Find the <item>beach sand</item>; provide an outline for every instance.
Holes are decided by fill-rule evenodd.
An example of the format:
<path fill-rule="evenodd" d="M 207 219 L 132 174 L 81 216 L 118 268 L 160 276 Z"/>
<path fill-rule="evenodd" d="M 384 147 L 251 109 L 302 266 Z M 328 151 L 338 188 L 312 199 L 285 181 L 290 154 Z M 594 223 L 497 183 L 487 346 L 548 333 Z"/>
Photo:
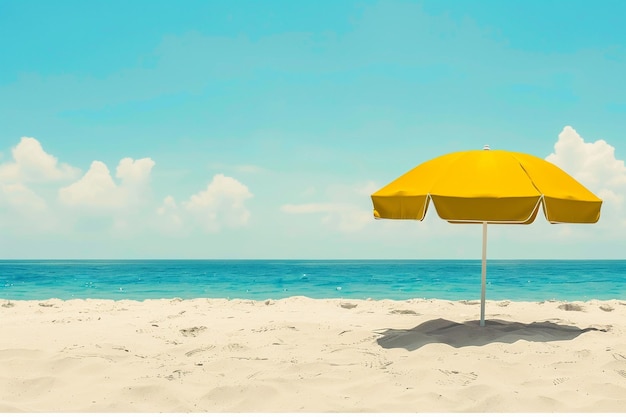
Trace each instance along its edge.
<path fill-rule="evenodd" d="M 0 412 L 472 412 L 626 412 L 626 301 L 536 302 L 487 301 L 487 327 L 478 327 L 480 303 L 417 299 L 407 301 L 294 298 L 262 301 L 213 299 L 125 301 L 88 300 L 0 301 Z"/>

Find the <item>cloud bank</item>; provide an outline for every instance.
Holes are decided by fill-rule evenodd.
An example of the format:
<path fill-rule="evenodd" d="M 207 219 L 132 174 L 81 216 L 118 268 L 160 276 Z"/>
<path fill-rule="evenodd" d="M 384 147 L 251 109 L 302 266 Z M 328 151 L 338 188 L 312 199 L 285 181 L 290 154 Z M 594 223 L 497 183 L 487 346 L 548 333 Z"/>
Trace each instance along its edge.
<path fill-rule="evenodd" d="M 377 185 L 371 181 L 364 184 L 342 185 L 334 184 L 327 187 L 326 194 L 330 201 L 293 204 L 285 204 L 280 207 L 281 212 L 292 215 L 310 215 L 317 216 L 320 224 L 332 230 L 344 233 L 354 233 L 362 230 L 373 221 L 373 217 L 369 195 L 377 189 Z M 305 195 L 311 195 L 312 191 L 306 190 Z"/>
<path fill-rule="evenodd" d="M 253 215 L 248 203 L 255 197 L 246 184 L 233 177 L 218 173 L 208 180 L 205 187 L 189 191 L 183 195 L 176 195 L 174 190 L 162 190 L 154 183 L 157 164 L 151 157 L 121 159 L 113 172 L 103 161 L 92 161 L 84 174 L 80 169 L 61 162 L 33 138 L 23 137 L 12 150 L 10 159 L 0 164 L 0 226 L 8 240 L 13 236 L 39 236 L 70 237 L 76 241 L 86 236 L 94 236 L 104 232 L 107 236 L 176 237 L 202 236 L 252 226 Z M 341 183 L 329 184 L 324 187 L 309 185 L 285 195 L 285 204 L 273 206 L 269 199 L 265 210 L 277 213 L 276 223 L 272 224 L 277 236 L 288 236 L 310 233 L 319 236 L 343 236 L 347 239 L 374 239 L 381 236 L 397 236 L 399 230 L 390 222 L 374 222 L 370 194 L 382 186 L 370 180 L 351 184 Z M 594 228 L 583 229 L 560 227 L 548 236 L 561 234 L 564 240 L 573 233 L 586 233 L 598 240 L 620 239 L 626 228 L 626 165 L 615 155 L 615 148 L 605 140 L 587 141 L 570 126 L 566 126 L 559 134 L 552 153 L 545 158 L 566 171 L 604 200 L 600 222 L 601 234 Z M 450 238 L 462 236 L 465 228 L 446 228 L 444 234 Z M 433 221 L 437 228 L 445 229 L 443 222 Z M 272 194 L 261 189 L 257 192 L 262 197 Z M 246 170 L 258 174 L 263 170 L 255 168 Z M 264 236 L 250 235 L 250 239 L 262 239 Z M 281 187 L 281 184 L 272 183 L 271 187 Z"/>
<path fill-rule="evenodd" d="M 157 209 L 157 214 L 165 220 L 167 229 L 172 230 L 184 226 L 187 222 L 192 227 L 198 226 L 206 232 L 213 233 L 220 231 L 223 227 L 234 228 L 245 226 L 249 221 L 251 213 L 245 206 L 245 202 L 254 196 L 247 187 L 236 179 L 218 173 L 208 184 L 206 189 L 192 195 L 179 206 L 172 196 L 168 196 L 163 200 L 163 204 Z"/>
<path fill-rule="evenodd" d="M 56 157 L 44 151 L 39 141 L 34 138 L 28 137 L 22 137 L 19 143 L 12 150 L 13 161 L 0 165 L 0 183 L 24 183 L 61 181 L 75 178 L 79 175 L 80 170 L 63 163 L 59 164 Z"/>
<path fill-rule="evenodd" d="M 120 180 L 120 184 L 115 183 L 106 164 L 99 161 L 93 161 L 87 173 L 76 182 L 66 187 L 61 188 L 58 193 L 59 199 L 66 206 L 76 208 L 84 208 L 97 211 L 116 210 L 122 210 L 127 209 L 140 203 L 141 199 L 146 193 L 152 168 L 156 163 L 150 158 L 135 160 L 131 158 L 123 158 L 117 166 L 116 177 Z"/>
<path fill-rule="evenodd" d="M 155 199 L 152 187 L 152 172 L 157 163 L 149 157 L 138 159 L 127 157 L 120 160 L 113 175 L 105 163 L 101 161 L 93 161 L 86 172 L 81 176 L 81 170 L 64 163 L 60 163 L 56 157 L 46 152 L 39 141 L 35 138 L 23 137 L 12 150 L 12 160 L 0 164 L 0 209 L 3 214 L 0 224 L 0 228 L 11 229 L 15 233 L 36 233 L 89 234 L 90 230 L 108 231 L 118 236 L 148 231 L 189 234 L 198 231 L 215 233 L 225 228 L 245 227 L 251 215 L 244 203 L 253 196 L 245 185 L 234 178 L 219 174 L 214 176 L 205 189 L 192 194 L 179 205 L 171 194 L 160 201 Z"/>

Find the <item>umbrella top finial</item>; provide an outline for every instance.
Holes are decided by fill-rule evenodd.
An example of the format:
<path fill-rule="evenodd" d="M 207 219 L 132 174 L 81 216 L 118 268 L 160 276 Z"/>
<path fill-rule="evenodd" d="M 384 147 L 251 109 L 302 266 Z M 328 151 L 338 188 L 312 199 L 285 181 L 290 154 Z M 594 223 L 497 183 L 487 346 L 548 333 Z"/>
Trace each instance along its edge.
<path fill-rule="evenodd" d="M 486 143 L 483 147 L 483 150 L 490 150 L 490 146 L 487 144 Z"/>

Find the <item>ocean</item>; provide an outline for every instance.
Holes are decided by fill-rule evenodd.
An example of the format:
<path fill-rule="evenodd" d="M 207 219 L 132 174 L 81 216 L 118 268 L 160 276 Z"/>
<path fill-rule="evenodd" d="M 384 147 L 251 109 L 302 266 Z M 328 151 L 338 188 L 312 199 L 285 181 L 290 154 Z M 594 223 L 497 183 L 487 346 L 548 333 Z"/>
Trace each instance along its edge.
<path fill-rule="evenodd" d="M 0 300 L 87 299 L 139 300 L 167 298 L 234 298 L 260 300 L 302 296 L 313 298 L 378 299 L 403 300 L 417 298 L 435 298 L 451 300 L 475 300 L 480 298 L 481 260 L 7 260 L 0 262 Z M 575 301 L 618 299 L 626 300 L 626 260 L 489 260 L 487 266 L 487 300 L 536 301 L 552 300 Z"/>

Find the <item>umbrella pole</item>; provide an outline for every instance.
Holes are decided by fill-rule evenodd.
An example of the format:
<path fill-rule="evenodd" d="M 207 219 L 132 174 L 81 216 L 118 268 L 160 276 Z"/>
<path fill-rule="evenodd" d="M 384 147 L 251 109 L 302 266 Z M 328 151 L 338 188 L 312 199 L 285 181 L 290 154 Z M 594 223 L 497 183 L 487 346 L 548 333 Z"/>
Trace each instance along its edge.
<path fill-rule="evenodd" d="M 481 300 L 481 311 L 480 326 L 485 326 L 485 306 L 486 284 L 486 264 L 487 242 L 487 222 L 483 222 L 483 230 L 482 253 L 482 277 Z"/>

